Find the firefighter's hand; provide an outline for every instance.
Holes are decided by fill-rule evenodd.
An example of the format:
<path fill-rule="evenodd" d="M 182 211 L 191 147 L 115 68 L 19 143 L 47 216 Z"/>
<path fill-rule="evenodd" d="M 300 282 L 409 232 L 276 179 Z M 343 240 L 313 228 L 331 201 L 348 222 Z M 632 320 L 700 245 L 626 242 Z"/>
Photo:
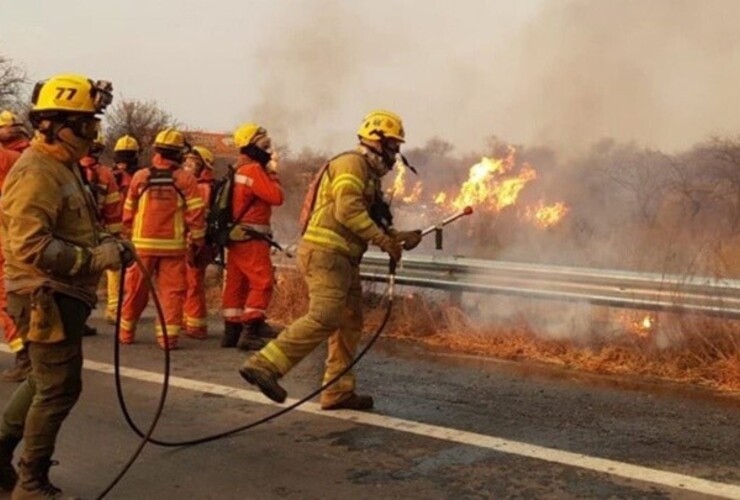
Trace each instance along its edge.
<path fill-rule="evenodd" d="M 417 247 L 421 243 L 422 239 L 421 230 L 416 230 L 414 231 L 404 231 L 398 232 L 395 236 L 396 241 L 401 244 L 404 250 L 411 250 Z"/>
<path fill-rule="evenodd" d="M 397 262 L 401 260 L 402 254 L 402 248 L 398 241 L 393 237 L 385 235 L 378 241 L 378 246 L 385 252 L 389 254 L 390 258 Z"/>
<path fill-rule="evenodd" d="M 88 263 L 90 272 L 96 273 L 105 270 L 116 270 L 120 268 L 122 263 L 121 254 L 118 242 L 115 238 L 109 238 L 98 246 L 94 247 L 89 250 L 90 255 Z"/>
<path fill-rule="evenodd" d="M 119 246 L 120 256 L 122 265 L 127 268 L 134 264 L 136 256 L 136 251 L 134 246 L 132 242 L 128 240 L 122 239 L 117 240 Z"/>

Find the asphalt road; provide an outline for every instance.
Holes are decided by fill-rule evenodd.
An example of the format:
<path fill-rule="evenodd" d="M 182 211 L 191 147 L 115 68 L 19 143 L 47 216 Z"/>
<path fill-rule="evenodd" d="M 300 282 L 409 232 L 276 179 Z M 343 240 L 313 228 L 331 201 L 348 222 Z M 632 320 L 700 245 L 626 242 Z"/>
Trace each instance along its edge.
<path fill-rule="evenodd" d="M 108 499 L 164 499 L 491 498 L 740 498 L 740 399 L 667 384 L 642 384 L 633 380 L 591 376 L 529 365 L 433 354 L 387 340 L 371 352 L 358 368 L 359 388 L 377 398 L 374 413 L 322 412 L 315 403 L 248 432 L 220 441 L 187 448 L 149 447 Z M 112 328 L 96 320 L 101 335 L 85 340 L 86 364 L 83 397 L 63 427 L 51 479 L 71 495 L 94 499 L 126 461 L 138 442 L 126 425 L 118 409 L 110 366 L 112 359 Z M 236 370 L 244 355 L 238 351 L 219 349 L 216 337 L 203 342 L 184 338 L 183 349 L 173 353 L 173 385 L 157 437 L 175 440 L 190 439 L 237 427 L 276 409 L 241 380 Z M 142 325 L 139 343 L 124 347 L 124 366 L 136 369 L 126 372 L 125 390 L 134 418 L 143 425 L 150 419 L 160 391 L 162 352 L 155 348 L 149 322 Z M 284 381 L 291 397 L 299 398 L 320 382 L 323 348 L 296 368 Z M 13 384 L 0 383 L 0 400 L 5 401 L 13 391 Z M 13 357 L 0 350 L 0 367 L 9 366 Z"/>

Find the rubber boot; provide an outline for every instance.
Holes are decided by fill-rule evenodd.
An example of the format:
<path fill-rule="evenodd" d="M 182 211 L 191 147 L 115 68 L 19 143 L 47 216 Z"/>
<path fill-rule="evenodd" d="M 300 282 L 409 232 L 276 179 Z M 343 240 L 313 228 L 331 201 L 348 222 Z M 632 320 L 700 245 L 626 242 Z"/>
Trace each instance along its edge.
<path fill-rule="evenodd" d="M 63 498 L 61 490 L 50 483 L 48 476 L 49 468 L 57 463 L 48 458 L 44 458 L 31 462 L 27 462 L 21 459 L 19 463 L 19 477 L 11 496 L 11 500 L 60 500 Z"/>
<path fill-rule="evenodd" d="M 273 339 L 277 337 L 280 332 L 275 328 L 269 324 L 263 319 L 255 321 L 254 331 L 257 336 L 266 339 Z"/>
<path fill-rule="evenodd" d="M 249 357 L 243 364 L 239 371 L 243 379 L 249 383 L 257 386 L 264 395 L 273 401 L 279 403 L 283 403 L 287 396 L 287 391 L 278 384 L 278 380 L 279 376 L 264 365 L 265 362 L 261 362 L 258 353 Z"/>
<path fill-rule="evenodd" d="M 16 353 L 15 364 L 13 367 L 2 372 L 2 381 L 9 382 L 19 383 L 25 380 L 31 371 L 31 363 L 26 348 Z"/>
<path fill-rule="evenodd" d="M 237 346 L 243 326 L 239 323 L 224 321 L 224 332 L 219 345 L 223 348 L 233 348 Z"/>
<path fill-rule="evenodd" d="M 237 346 L 240 350 L 250 351 L 251 350 L 260 350 L 268 343 L 269 339 L 262 337 L 258 335 L 258 321 L 251 321 L 244 323 L 244 328 L 240 336 Z"/>
<path fill-rule="evenodd" d="M 15 449 L 20 441 L 20 439 L 9 436 L 0 437 L 0 490 L 9 492 L 13 490 L 18 478 L 18 476 L 12 464 L 13 454 Z"/>
<path fill-rule="evenodd" d="M 345 409 L 363 411 L 371 410 L 374 405 L 374 401 L 371 396 L 363 395 L 359 395 L 353 392 L 349 397 L 331 405 L 327 406 L 322 406 L 322 410 L 332 410 Z"/>

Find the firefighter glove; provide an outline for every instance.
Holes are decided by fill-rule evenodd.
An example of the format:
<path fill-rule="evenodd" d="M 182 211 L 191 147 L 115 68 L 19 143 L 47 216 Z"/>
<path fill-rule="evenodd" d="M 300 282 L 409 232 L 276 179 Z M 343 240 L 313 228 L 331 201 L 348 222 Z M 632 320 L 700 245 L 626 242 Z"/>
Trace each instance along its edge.
<path fill-rule="evenodd" d="M 90 272 L 100 272 L 104 270 L 116 270 L 121 267 L 122 261 L 121 250 L 117 241 L 111 237 L 99 245 L 90 249 L 89 268 Z"/>
<path fill-rule="evenodd" d="M 404 231 L 398 232 L 395 236 L 396 241 L 402 246 L 404 250 L 411 250 L 417 247 L 421 243 L 422 239 L 421 231 L 417 230 L 413 231 Z"/>
<path fill-rule="evenodd" d="M 136 256 L 135 248 L 132 242 L 124 239 L 118 239 L 117 242 L 119 247 L 121 263 L 123 266 L 127 268 L 134 264 Z"/>
<path fill-rule="evenodd" d="M 384 234 L 377 244 L 384 252 L 388 253 L 391 258 L 395 261 L 400 261 L 402 256 L 402 248 L 400 244 L 396 239 L 396 238 L 385 235 Z"/>

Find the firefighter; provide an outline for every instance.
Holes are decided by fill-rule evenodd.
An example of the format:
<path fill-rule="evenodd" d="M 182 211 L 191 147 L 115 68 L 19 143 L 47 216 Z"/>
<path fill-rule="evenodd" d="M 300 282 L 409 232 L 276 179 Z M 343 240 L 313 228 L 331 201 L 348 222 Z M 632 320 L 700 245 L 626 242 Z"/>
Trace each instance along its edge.
<path fill-rule="evenodd" d="M 113 170 L 109 167 L 100 163 L 99 159 L 105 148 L 102 132 L 92 144 L 87 156 L 83 157 L 79 163 L 83 173 L 83 178 L 86 180 L 96 202 L 99 219 L 105 231 L 114 236 L 118 237 L 122 229 L 122 208 L 123 202 L 119 187 L 116 181 Z M 114 323 L 116 315 L 115 307 L 111 315 L 109 300 L 105 313 L 106 320 Z M 96 329 L 86 324 L 86 336 L 97 335 Z M 107 276 L 121 271 L 107 271 Z"/>
<path fill-rule="evenodd" d="M 125 200 L 132 176 L 138 168 L 139 164 L 139 155 L 140 149 L 138 141 L 133 137 L 129 135 L 124 135 L 117 140 L 114 147 L 114 163 L 113 174 L 121 196 L 121 201 Z M 119 302 L 119 291 L 121 270 L 110 270 L 106 271 L 107 293 L 107 300 L 105 314 L 106 320 L 111 324 L 115 324 Z"/>
<path fill-rule="evenodd" d="M 159 321 L 156 325 L 157 343 L 162 348 L 177 349 L 186 290 L 186 254 L 189 250 L 197 258 L 204 245 L 205 230 L 204 207 L 194 175 L 179 167 L 187 147 L 183 134 L 176 129 L 165 129 L 155 137 L 152 167 L 139 169 L 133 176 L 124 206 L 123 219 L 125 233 L 129 235 L 146 268 L 155 278 L 163 306 L 169 340 L 167 345 Z M 134 343 L 136 324 L 148 301 L 149 286 L 142 271 L 137 265 L 128 270 L 126 278 L 126 292 L 123 300 L 122 317 L 119 340 L 123 344 Z"/>
<path fill-rule="evenodd" d="M 17 115 L 7 109 L 0 112 L 0 146 L 5 149 L 21 153 L 30 146 L 29 135 L 24 125 Z"/>
<path fill-rule="evenodd" d="M 186 335 L 192 338 L 202 340 L 207 338 L 207 308 L 205 290 L 205 271 L 211 257 L 205 248 L 198 259 L 192 252 L 188 253 L 186 272 L 187 289 L 184 308 L 184 330 Z M 214 154 L 208 149 L 201 146 L 194 146 L 189 154 L 185 156 L 183 168 L 191 173 L 196 178 L 200 196 L 205 205 L 207 218 L 207 209 L 210 205 L 214 181 Z"/>
<path fill-rule="evenodd" d="M 119 267 L 130 260 L 132 250 L 127 243 L 105 234 L 98 223 L 94 202 L 85 186 L 76 164 L 86 153 L 97 134 L 100 120 L 97 116 L 112 101 L 110 82 L 94 82 L 81 75 L 63 74 L 36 84 L 32 96 L 31 121 L 37 132 L 29 149 L 23 154 L 7 177 L 2 194 L 2 236 L 5 249 L 8 308 L 28 349 L 32 370 L 30 375 L 16 390 L 7 403 L 0 424 L 0 488 L 13 489 L 12 499 L 35 499 L 60 498 L 62 492 L 49 482 L 49 473 L 57 435 L 63 422 L 78 399 L 81 391 L 82 356 L 82 335 L 85 323 L 96 301 L 96 288 L 103 270 Z M 22 438 L 24 443 L 17 477 L 11 462 L 14 450 Z"/>
<path fill-rule="evenodd" d="M 308 286 L 309 306 L 307 314 L 293 323 L 263 349 L 246 360 L 239 372 L 247 382 L 258 386 L 265 395 L 276 402 L 283 402 L 288 394 L 277 382 L 283 376 L 322 342 L 328 339 L 328 353 L 324 381 L 332 379 L 347 367 L 354 358 L 362 330 L 362 295 L 359 267 L 360 261 L 369 243 L 375 244 L 397 261 L 401 259 L 402 249 L 413 249 L 421 240 L 420 232 L 396 232 L 390 227 L 383 228 L 381 219 L 370 215 L 378 213 L 377 204 L 384 204 L 380 180 L 393 166 L 405 137 L 401 119 L 392 112 L 378 110 L 367 115 L 358 130 L 359 144 L 356 149 L 337 156 L 322 170 L 315 184 L 315 196 L 307 196 L 304 211 L 310 215 L 298 251 L 299 267 Z M 374 406 L 372 397 L 355 393 L 355 376 L 350 371 L 321 394 L 321 407 L 326 410 L 341 409 L 369 410 Z"/>
<path fill-rule="evenodd" d="M 125 199 L 131 182 L 132 177 L 139 167 L 140 144 L 132 135 L 124 135 L 117 140 L 114 149 L 114 159 L 115 167 L 113 171 L 117 184 L 121 192 L 122 198 Z"/>
<path fill-rule="evenodd" d="M 7 303 L 4 279 L 4 260 L 1 243 L 0 246 L 0 318 L 4 331 L 4 337 L 11 350 L 15 355 L 15 363 L 13 367 L 2 372 L 2 380 L 9 382 L 23 382 L 30 371 L 31 367 L 27 351 L 11 317 L 7 312 Z M 29 144 L 28 135 L 24 126 L 16 114 L 4 109 L 0 114 L 0 191 L 9 170 Z"/>
<path fill-rule="evenodd" d="M 275 337 L 275 333 L 265 321 L 267 308 L 272 296 L 274 276 L 270 254 L 272 242 L 272 232 L 270 224 L 272 207 L 283 204 L 283 191 L 276 172 L 272 166 L 272 147 L 271 140 L 265 129 L 253 123 L 248 123 L 238 127 L 234 133 L 234 142 L 239 151 L 239 158 L 235 172 L 232 202 L 234 229 L 230 232 L 223 295 L 224 334 L 221 343 L 222 347 L 236 347 L 246 350 L 257 350 L 265 346 L 268 340 Z"/>

